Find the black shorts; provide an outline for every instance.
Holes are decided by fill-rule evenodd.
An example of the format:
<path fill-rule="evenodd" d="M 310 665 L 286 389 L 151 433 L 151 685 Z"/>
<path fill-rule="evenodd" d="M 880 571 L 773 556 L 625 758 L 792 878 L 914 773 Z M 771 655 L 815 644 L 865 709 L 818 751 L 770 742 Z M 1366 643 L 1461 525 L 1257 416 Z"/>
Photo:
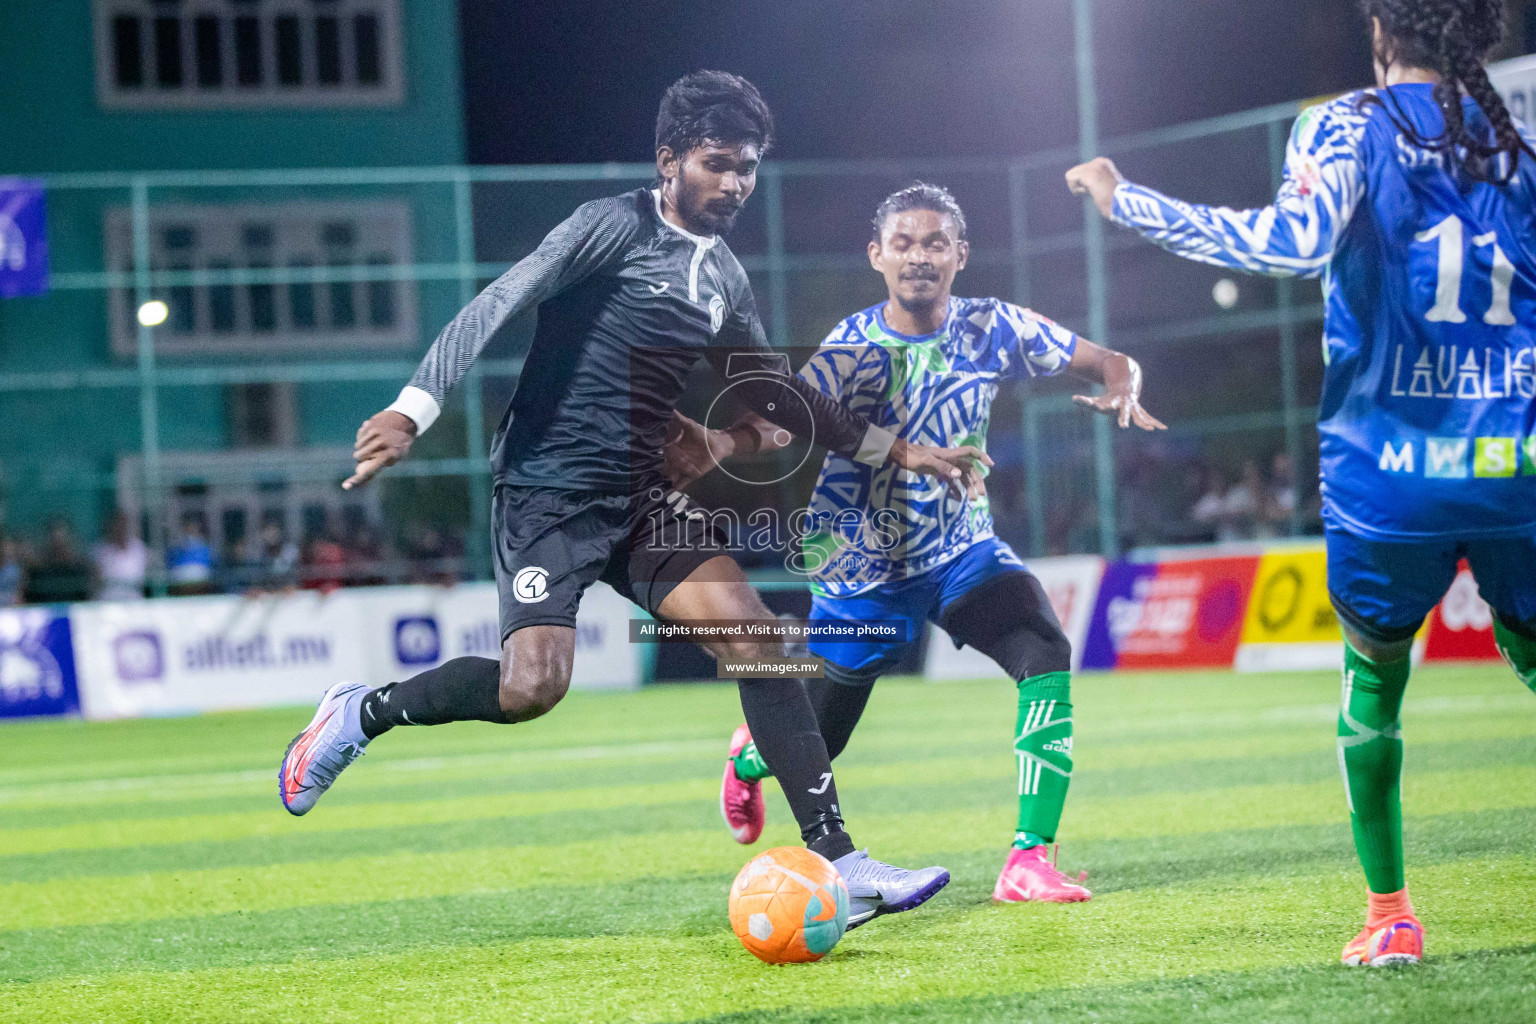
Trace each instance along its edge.
<path fill-rule="evenodd" d="M 671 591 L 705 562 L 728 552 L 724 540 L 715 533 L 709 516 L 679 492 L 659 485 L 631 496 L 501 484 L 493 495 L 493 545 L 502 641 L 517 629 L 534 625 L 573 626 L 583 592 L 599 579 L 652 615 Z"/>

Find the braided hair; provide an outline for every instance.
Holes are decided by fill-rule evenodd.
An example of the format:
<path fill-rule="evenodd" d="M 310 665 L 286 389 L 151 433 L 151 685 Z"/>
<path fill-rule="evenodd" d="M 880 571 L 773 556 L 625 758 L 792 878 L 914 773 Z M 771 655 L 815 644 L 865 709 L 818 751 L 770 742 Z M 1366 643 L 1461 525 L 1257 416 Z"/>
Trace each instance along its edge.
<path fill-rule="evenodd" d="M 1441 76 L 1432 94 L 1444 117 L 1445 132 L 1436 138 L 1425 138 L 1399 109 L 1387 111 L 1395 126 L 1417 147 L 1445 153 L 1475 180 L 1504 185 L 1514 176 L 1522 151 L 1536 159 L 1536 153 L 1524 140 L 1483 67 L 1483 57 L 1500 41 L 1504 28 L 1504 0 L 1363 0 L 1364 14 L 1381 22 L 1383 51 L 1375 55 L 1384 66 L 1394 63 L 1433 70 Z M 1494 129 L 1492 145 L 1468 129 L 1461 99 L 1463 89 L 1479 106 Z M 1378 96 L 1371 95 L 1367 102 L 1384 103 Z"/>

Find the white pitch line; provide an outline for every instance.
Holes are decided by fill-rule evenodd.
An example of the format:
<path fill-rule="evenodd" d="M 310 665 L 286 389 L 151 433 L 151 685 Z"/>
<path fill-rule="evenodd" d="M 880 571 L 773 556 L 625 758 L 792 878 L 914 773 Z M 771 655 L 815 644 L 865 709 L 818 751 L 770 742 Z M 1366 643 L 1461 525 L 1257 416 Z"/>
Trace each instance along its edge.
<path fill-rule="evenodd" d="M 516 766 L 520 764 L 647 757 L 720 751 L 720 741 L 701 739 L 606 746 L 602 745 L 426 757 L 376 762 L 369 767 L 386 772 L 414 772 L 483 765 Z M 45 803 L 49 797 L 84 796 L 103 793 L 174 789 L 183 795 L 189 792 L 210 791 L 275 781 L 277 763 L 275 759 L 271 768 L 206 773 L 123 776 L 34 785 L 15 785 L 0 787 L 0 804 Z"/>

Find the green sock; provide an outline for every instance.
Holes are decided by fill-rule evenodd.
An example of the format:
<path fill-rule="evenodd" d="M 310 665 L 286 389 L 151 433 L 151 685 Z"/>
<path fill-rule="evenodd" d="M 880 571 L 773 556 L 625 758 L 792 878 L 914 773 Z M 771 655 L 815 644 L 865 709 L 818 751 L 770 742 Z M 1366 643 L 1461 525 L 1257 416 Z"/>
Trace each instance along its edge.
<path fill-rule="evenodd" d="M 1497 649 L 1506 662 L 1524 685 L 1536 693 L 1536 641 L 1510 631 L 1495 618 L 1494 630 Z"/>
<path fill-rule="evenodd" d="M 1013 845 L 1020 849 L 1053 842 L 1062 813 L 1072 770 L 1072 705 L 1070 701 L 1070 673 L 1054 672 L 1028 678 L 1018 682 L 1019 705 L 1014 748 L 1019 768 L 1019 811 L 1018 828 Z"/>
<path fill-rule="evenodd" d="M 1029 849 L 1034 847 L 1048 844 L 1050 840 L 1027 830 L 1023 830 L 1016 833 L 1012 846 L 1016 849 Z"/>
<path fill-rule="evenodd" d="M 759 754 L 755 742 L 749 741 L 736 756 L 732 758 L 738 778 L 744 781 L 754 781 L 769 777 L 773 774 Z"/>
<path fill-rule="evenodd" d="M 1403 750 L 1399 714 L 1410 669 L 1410 657 L 1389 663 L 1376 663 L 1364 657 L 1346 642 L 1341 711 L 1338 726 L 1338 750 L 1357 852 L 1370 890 L 1383 895 L 1405 888 L 1401 821 L 1400 782 Z"/>

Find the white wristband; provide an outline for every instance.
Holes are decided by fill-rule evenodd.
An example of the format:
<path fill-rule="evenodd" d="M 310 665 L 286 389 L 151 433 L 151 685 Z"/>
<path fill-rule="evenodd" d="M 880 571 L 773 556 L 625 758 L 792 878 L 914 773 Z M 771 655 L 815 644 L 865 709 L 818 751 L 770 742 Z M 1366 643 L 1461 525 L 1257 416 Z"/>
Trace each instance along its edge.
<path fill-rule="evenodd" d="M 870 423 L 858 451 L 854 457 L 855 461 L 876 467 L 882 466 L 886 461 L 897 436 L 890 431 Z"/>
<path fill-rule="evenodd" d="M 418 436 L 426 432 L 439 416 L 441 410 L 439 404 L 428 392 L 413 386 L 406 386 L 400 393 L 398 398 L 389 406 L 387 411 L 394 411 L 406 416 L 416 424 Z"/>

